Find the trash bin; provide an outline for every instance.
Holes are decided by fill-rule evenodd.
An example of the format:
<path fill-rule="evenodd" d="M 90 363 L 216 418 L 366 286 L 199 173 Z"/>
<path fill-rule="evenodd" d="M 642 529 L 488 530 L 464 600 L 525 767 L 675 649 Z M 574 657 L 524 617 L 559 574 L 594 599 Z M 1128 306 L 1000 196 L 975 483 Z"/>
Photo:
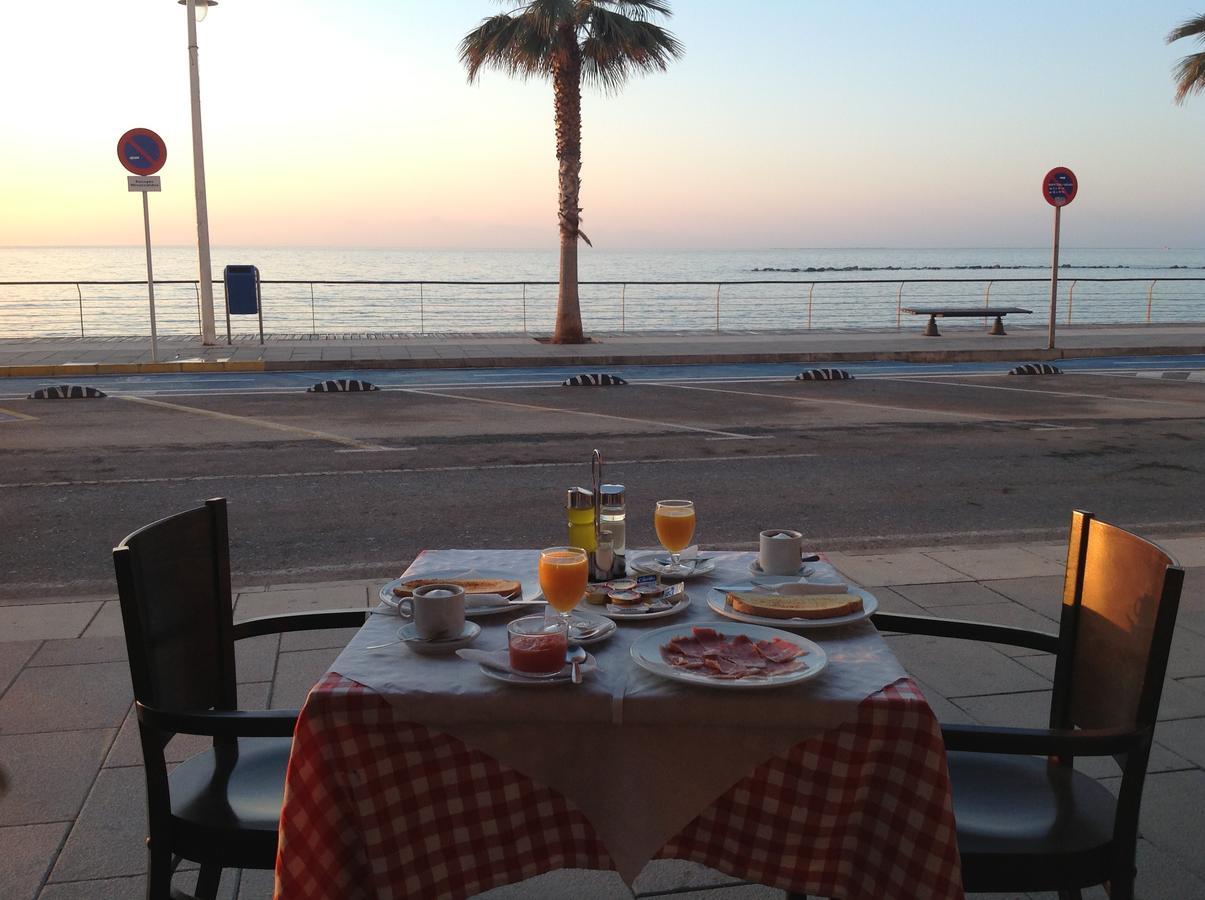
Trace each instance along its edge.
<path fill-rule="evenodd" d="M 227 342 L 229 346 L 232 342 L 231 329 L 231 315 L 258 315 L 259 321 L 260 345 L 264 342 L 259 270 L 254 265 L 226 265 L 223 270 L 226 307 L 227 331 Z"/>

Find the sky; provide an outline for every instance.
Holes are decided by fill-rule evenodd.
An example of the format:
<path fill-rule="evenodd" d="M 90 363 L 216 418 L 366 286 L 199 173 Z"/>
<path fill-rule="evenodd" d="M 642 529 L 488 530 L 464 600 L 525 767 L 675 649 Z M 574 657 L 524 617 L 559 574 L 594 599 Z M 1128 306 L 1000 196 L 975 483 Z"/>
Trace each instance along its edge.
<path fill-rule="evenodd" d="M 587 90 L 583 102 L 583 228 L 597 247 L 620 249 L 835 247 L 1033 247 L 1049 244 L 1052 212 L 1039 193 L 1042 176 L 1053 166 L 1069 166 L 1079 178 L 1079 196 L 1063 213 L 1063 243 L 1080 247 L 1205 248 L 1205 95 L 1175 106 L 1171 68 L 1178 57 L 1205 46 L 1164 43 L 1168 30 L 1205 10 L 1205 0 L 970 3 L 960 0 L 840 3 L 823 0 L 676 0 L 669 26 L 686 50 L 667 72 L 636 78 L 615 96 Z M 557 242 L 552 86 L 487 71 L 471 86 L 457 57 L 457 42 L 485 16 L 513 6 L 482 0 L 223 0 L 197 28 L 210 231 L 214 245 L 436 248 L 547 248 Z M 115 142 L 129 127 L 153 128 L 168 145 L 162 193 L 150 197 L 155 242 L 186 245 L 196 241 L 185 11 L 172 0 L 57 1 L 9 4 L 0 23 L 0 84 L 4 85 L 0 142 L 0 246 L 141 244 L 140 198 L 127 192 Z"/>

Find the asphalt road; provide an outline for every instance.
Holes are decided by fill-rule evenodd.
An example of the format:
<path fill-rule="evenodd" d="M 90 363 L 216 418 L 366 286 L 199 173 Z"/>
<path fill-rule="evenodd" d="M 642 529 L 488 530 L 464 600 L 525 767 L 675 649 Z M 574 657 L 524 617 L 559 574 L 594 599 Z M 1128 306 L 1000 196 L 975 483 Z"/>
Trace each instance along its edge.
<path fill-rule="evenodd" d="M 653 546 L 653 501 L 668 496 L 693 498 L 699 510 L 698 538 L 704 546 L 752 548 L 761 527 L 798 527 L 816 548 L 845 549 L 1063 539 L 1070 511 L 1079 506 L 1147 534 L 1179 534 L 1204 529 L 1205 359 L 1144 361 L 1170 376 L 1097 360 L 1054 377 L 1007 377 L 997 367 L 861 366 L 852 382 L 794 383 L 782 366 L 639 370 L 628 387 L 566 389 L 545 372 L 372 373 L 388 389 L 369 394 L 309 395 L 299 389 L 320 376 L 115 379 L 108 400 L 41 402 L 18 399 L 29 386 L 0 381 L 0 522 L 0 602 L 113 593 L 110 548 L 130 530 L 215 495 L 229 498 L 234 578 L 241 584 L 394 577 L 423 547 L 540 547 L 564 541 L 563 489 L 589 480 L 590 450 L 599 447 L 608 461 L 606 478 L 628 485 L 629 544 Z"/>

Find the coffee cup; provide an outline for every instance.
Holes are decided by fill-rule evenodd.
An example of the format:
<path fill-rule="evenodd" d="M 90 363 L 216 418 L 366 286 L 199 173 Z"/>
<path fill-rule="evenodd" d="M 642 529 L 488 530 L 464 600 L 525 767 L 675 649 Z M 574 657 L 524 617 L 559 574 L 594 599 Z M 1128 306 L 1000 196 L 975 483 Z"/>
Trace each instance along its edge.
<path fill-rule="evenodd" d="M 800 532 L 787 529 L 771 529 L 760 532 L 759 565 L 764 573 L 772 575 L 796 575 L 801 568 L 802 536 Z"/>
<path fill-rule="evenodd" d="M 463 631 L 465 620 L 465 592 L 463 586 L 451 584 L 430 584 L 416 588 L 411 596 L 398 601 L 399 616 L 414 621 L 416 635 L 423 640 L 449 639 L 458 637 Z"/>

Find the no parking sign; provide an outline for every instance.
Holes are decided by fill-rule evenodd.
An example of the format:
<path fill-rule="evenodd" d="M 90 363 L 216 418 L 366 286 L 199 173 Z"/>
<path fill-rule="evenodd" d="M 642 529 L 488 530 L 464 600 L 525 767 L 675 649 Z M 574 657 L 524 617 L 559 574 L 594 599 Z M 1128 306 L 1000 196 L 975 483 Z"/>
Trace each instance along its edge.
<path fill-rule="evenodd" d="M 164 165 L 167 153 L 165 143 L 159 135 L 148 129 L 135 127 L 122 135 L 118 142 L 117 148 L 119 160 L 126 169 L 135 175 L 150 176 L 158 172 Z"/>
<path fill-rule="evenodd" d="M 1047 203 L 1054 207 L 1054 233 L 1053 238 L 1048 349 L 1055 349 L 1057 307 L 1058 268 L 1061 208 L 1071 203 L 1077 194 L 1078 182 L 1074 173 L 1067 167 L 1054 167 L 1043 177 L 1042 194 Z"/>

